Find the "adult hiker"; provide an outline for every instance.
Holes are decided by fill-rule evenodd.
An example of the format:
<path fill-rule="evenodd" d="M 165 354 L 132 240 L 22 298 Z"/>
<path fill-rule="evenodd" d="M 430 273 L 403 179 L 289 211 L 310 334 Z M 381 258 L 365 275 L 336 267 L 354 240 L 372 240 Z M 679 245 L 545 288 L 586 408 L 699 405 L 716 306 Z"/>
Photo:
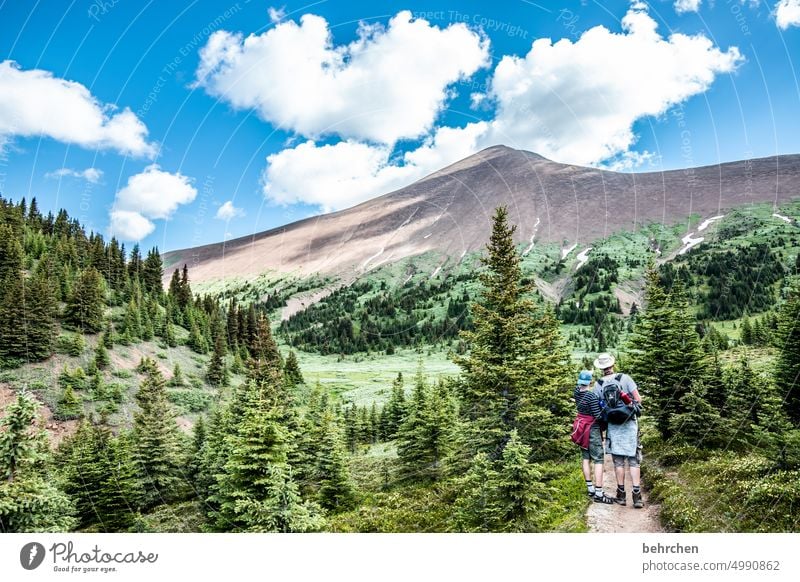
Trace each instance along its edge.
<path fill-rule="evenodd" d="M 626 506 L 625 473 L 626 461 L 631 475 L 633 508 L 643 508 L 640 477 L 640 457 L 638 417 L 641 413 L 641 398 L 636 384 L 629 375 L 615 372 L 615 358 L 611 354 L 601 353 L 594 362 L 594 366 L 602 371 L 602 377 L 595 382 L 594 393 L 604 404 L 604 415 L 608 424 L 606 433 L 607 449 L 612 456 L 617 484 L 617 490 L 613 501 Z"/>
<path fill-rule="evenodd" d="M 601 419 L 602 412 L 599 399 L 591 387 L 593 375 L 591 371 L 585 370 L 580 372 L 577 385 L 574 391 L 574 398 L 577 409 L 577 416 L 573 425 L 572 440 L 581 447 L 582 461 L 582 467 L 588 494 L 595 502 L 609 504 L 613 503 L 613 499 L 605 495 L 603 488 L 603 473 L 604 451 L 602 435 L 602 423 Z M 594 483 L 592 480 L 591 463 L 594 467 Z"/>

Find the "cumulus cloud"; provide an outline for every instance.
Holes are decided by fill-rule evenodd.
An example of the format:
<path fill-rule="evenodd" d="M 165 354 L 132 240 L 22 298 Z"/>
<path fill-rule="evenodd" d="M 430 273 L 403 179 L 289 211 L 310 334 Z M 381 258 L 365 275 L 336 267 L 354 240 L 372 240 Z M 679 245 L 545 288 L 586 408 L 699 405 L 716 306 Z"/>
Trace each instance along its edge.
<path fill-rule="evenodd" d="M 234 206 L 232 201 L 227 201 L 218 208 L 216 213 L 215 218 L 227 221 L 232 219 L 238 217 L 244 216 L 244 210 L 240 208 Z"/>
<path fill-rule="evenodd" d="M 138 212 L 121 210 L 112 210 L 110 217 L 110 229 L 111 235 L 125 240 L 138 241 L 149 235 L 155 228 L 155 224 Z"/>
<path fill-rule="evenodd" d="M 239 107 L 256 107 L 263 117 L 311 138 L 268 157 L 263 179 L 265 196 L 278 204 L 308 203 L 320 206 L 325 211 L 343 208 L 406 185 L 442 167 L 492 145 L 503 144 L 539 153 L 556 161 L 629 170 L 655 162 L 654 154 L 635 151 L 634 123 L 644 118 L 661 116 L 671 108 L 707 90 L 719 74 L 732 73 L 743 60 L 737 48 L 719 49 L 707 36 L 676 33 L 664 37 L 643 2 L 633 2 L 624 16 L 620 33 L 599 25 L 586 31 L 577 39 L 535 39 L 527 55 L 503 57 L 492 72 L 487 92 L 470 94 L 471 107 L 495 111 L 491 118 L 458 128 L 435 126 L 451 81 L 475 71 L 485 62 L 486 41 L 459 27 L 434 28 L 424 21 L 413 21 L 407 13 L 398 14 L 386 28 L 371 27 L 361 32 L 360 40 L 345 47 L 332 47 L 327 23 L 318 17 L 304 16 L 299 25 L 288 21 L 278 26 L 279 32 L 244 39 L 222 32 L 208 42 L 198 72 L 199 83 Z M 394 65 L 393 54 L 401 51 L 413 64 L 435 53 L 437 63 L 450 59 L 431 51 L 438 41 L 455 30 L 462 43 L 470 48 L 471 56 L 449 71 Z M 395 140 L 420 136 L 417 147 L 396 151 Z M 345 136 L 338 143 L 318 144 L 314 135 L 333 133 Z M 305 39 L 301 64 L 288 39 Z M 428 95 L 404 102 L 407 89 Z M 417 77 L 425 72 L 434 79 L 420 85 Z M 372 95 L 373 85 L 382 89 L 380 95 Z M 357 73 L 362 85 L 351 80 Z M 417 42 L 429 36 L 435 41 Z"/>
<path fill-rule="evenodd" d="M 792 26 L 800 26 L 800 0 L 780 0 L 775 6 L 775 16 L 778 27 L 784 30 Z"/>
<path fill-rule="evenodd" d="M 162 171 L 157 164 L 151 164 L 140 173 L 130 177 L 126 186 L 118 192 L 111 210 L 111 234 L 125 240 L 139 240 L 152 232 L 155 227 L 151 220 L 158 219 L 170 219 L 180 205 L 192 202 L 197 194 L 197 190 L 192 186 L 190 178 L 181 174 Z"/>
<path fill-rule="evenodd" d="M 596 164 L 627 152 L 636 141 L 632 125 L 641 118 L 663 115 L 671 107 L 707 90 L 717 75 L 734 71 L 743 58 L 736 47 L 721 51 L 706 36 L 675 33 L 666 38 L 658 34 L 656 21 L 648 14 L 643 4 L 635 3 L 622 20 L 622 33 L 613 33 L 602 25 L 589 29 L 577 40 L 562 39 L 554 43 L 549 39 L 536 39 L 526 57 L 504 56 L 494 71 L 490 92 L 497 104 L 497 112 L 486 142 L 501 143 L 534 151 L 558 161 L 589 165 Z"/>
<path fill-rule="evenodd" d="M 393 160 L 390 147 L 372 145 L 351 140 L 329 145 L 318 146 L 311 140 L 269 156 L 263 178 L 265 195 L 274 202 L 287 205 L 300 202 L 318 205 L 326 212 L 352 206 L 377 195 L 400 188 L 448 164 L 463 158 L 475 152 L 478 138 L 486 129 L 484 122 L 469 125 L 463 129 L 444 127 L 417 149 L 407 152 L 400 160 Z"/>
<path fill-rule="evenodd" d="M 153 157 L 156 152 L 155 146 L 147 141 L 148 130 L 142 121 L 128 108 L 119 111 L 115 106 L 99 102 L 84 85 L 55 77 L 48 71 L 37 69 L 23 70 L 15 62 L 7 60 L 0 63 L 0 148 L 14 137 L 47 137 L 66 143 L 88 148 L 116 150 L 121 153 L 144 157 Z"/>
<path fill-rule="evenodd" d="M 701 4 L 703 0 L 676 0 L 674 3 L 674 7 L 677 13 L 681 14 L 689 12 L 698 12 Z"/>
<path fill-rule="evenodd" d="M 401 11 L 384 26 L 377 24 L 360 24 L 357 39 L 346 45 L 334 45 L 329 25 L 324 18 L 310 14 L 303 15 L 299 22 L 285 21 L 259 35 L 244 36 L 226 31 L 215 31 L 201 51 L 196 85 L 238 109 L 255 109 L 260 117 L 274 125 L 310 138 L 331 135 L 389 145 L 401 139 L 417 138 L 428 134 L 449 97 L 449 86 L 488 65 L 488 38 L 460 23 L 441 28 L 421 19 L 414 19 L 409 11 Z"/>
<path fill-rule="evenodd" d="M 98 184 L 103 175 L 103 171 L 96 168 L 87 168 L 83 170 L 77 170 L 70 168 L 60 168 L 60 169 L 47 173 L 45 177 L 52 178 L 72 177 L 82 179 L 93 184 Z"/>

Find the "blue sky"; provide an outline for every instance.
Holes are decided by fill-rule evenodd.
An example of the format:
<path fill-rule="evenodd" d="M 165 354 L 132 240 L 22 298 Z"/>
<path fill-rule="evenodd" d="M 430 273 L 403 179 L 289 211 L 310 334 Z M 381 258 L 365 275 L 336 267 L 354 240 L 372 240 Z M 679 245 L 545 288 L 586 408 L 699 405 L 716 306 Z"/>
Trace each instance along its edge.
<path fill-rule="evenodd" d="M 496 142 L 534 151 L 559 161 L 634 171 L 678 168 L 800 151 L 798 61 L 800 50 L 800 0 L 708 0 L 529 2 L 349 2 L 333 0 L 314 3 L 117 1 L 0 2 L 0 193 L 13 198 L 36 196 L 45 211 L 63 207 L 98 232 L 166 250 L 199 245 L 251 234 L 321 212 L 344 208 L 403 185 Z"/>

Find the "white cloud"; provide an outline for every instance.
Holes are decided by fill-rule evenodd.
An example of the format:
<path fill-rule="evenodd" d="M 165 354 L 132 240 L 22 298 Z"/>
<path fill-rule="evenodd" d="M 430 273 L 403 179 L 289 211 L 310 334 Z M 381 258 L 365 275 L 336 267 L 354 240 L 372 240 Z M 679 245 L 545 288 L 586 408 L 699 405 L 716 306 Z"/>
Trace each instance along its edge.
<path fill-rule="evenodd" d="M 152 232 L 155 228 L 154 223 L 146 218 L 141 214 L 134 211 L 116 210 L 112 210 L 110 214 L 110 231 L 111 235 L 126 240 L 138 241 L 144 238 Z"/>
<path fill-rule="evenodd" d="M 468 156 L 476 151 L 478 138 L 486 129 L 486 123 L 479 122 L 461 129 L 444 127 L 417 149 L 406 153 L 401 160 L 392 160 L 392 150 L 385 146 L 376 146 L 354 141 L 343 141 L 336 144 L 319 146 L 309 141 L 269 156 L 263 178 L 265 195 L 274 202 L 281 204 L 304 203 L 318 205 L 326 212 L 352 206 L 377 195 L 402 187 L 446 165 Z"/>
<path fill-rule="evenodd" d="M 526 57 L 504 56 L 495 69 L 490 92 L 497 102 L 497 114 L 484 144 L 501 143 L 534 151 L 558 161 L 588 165 L 596 164 L 627 152 L 636 140 L 632 125 L 641 118 L 662 115 L 671 107 L 707 90 L 718 74 L 733 72 L 742 59 L 736 46 L 721 52 L 706 36 L 675 33 L 664 39 L 658 32 L 657 24 L 640 2 L 633 5 L 623 19 L 621 33 L 613 33 L 601 25 L 588 30 L 576 41 L 562 39 L 554 43 L 549 39 L 536 39 Z"/>
<path fill-rule="evenodd" d="M 391 18 L 387 26 L 361 24 L 355 41 L 347 45 L 334 46 L 330 29 L 326 19 L 310 14 L 302 15 L 299 24 L 293 21 L 282 22 L 260 35 L 243 36 L 225 31 L 216 31 L 200 52 L 200 62 L 196 74 L 198 87 L 240 109 L 255 109 L 262 118 L 274 125 L 311 138 L 335 134 L 347 139 L 355 139 L 390 145 L 398 140 L 423 136 L 431 131 L 449 96 L 448 87 L 488 64 L 488 39 L 461 23 L 439 28 L 421 19 L 414 20 L 410 12 L 404 11 Z"/>
<path fill-rule="evenodd" d="M 240 208 L 234 206 L 232 201 L 227 201 L 218 208 L 216 213 L 215 218 L 227 221 L 232 219 L 238 217 L 244 216 L 244 210 Z"/>
<path fill-rule="evenodd" d="M 52 178 L 72 177 L 82 179 L 93 184 L 98 184 L 103 175 L 103 171 L 96 168 L 87 168 L 83 170 L 77 170 L 69 168 L 61 168 L 55 171 L 47 173 L 45 177 Z"/>
<path fill-rule="evenodd" d="M 800 0 L 780 0 L 775 6 L 775 16 L 778 27 L 784 30 L 791 26 L 800 26 Z"/>
<path fill-rule="evenodd" d="M 284 19 L 286 15 L 285 7 L 278 8 L 270 7 L 268 9 L 268 14 L 269 18 L 272 23 L 277 23 Z"/>
<path fill-rule="evenodd" d="M 632 150 L 637 138 L 632 127 L 639 119 L 661 116 L 672 107 L 707 90 L 719 74 L 733 72 L 742 60 L 737 47 L 720 50 L 705 35 L 661 35 L 645 4 L 634 1 L 622 21 L 622 32 L 614 33 L 601 25 L 586 31 L 578 40 L 536 39 L 526 56 L 503 56 L 493 73 L 487 94 L 471 94 L 472 107 L 496 106 L 494 119 L 472 123 L 463 128 L 435 127 L 426 133 L 421 145 L 400 155 L 393 150 L 392 141 L 356 132 L 336 144 L 319 145 L 310 140 L 269 156 L 263 178 L 265 196 L 282 205 L 300 202 L 318 205 L 326 211 L 346 207 L 406 185 L 442 167 L 492 145 L 503 144 L 536 152 L 557 161 L 629 170 L 658 162 L 653 153 Z M 214 50 L 218 55 L 230 50 L 239 55 L 242 42 L 225 42 Z M 341 95 L 326 88 L 318 93 L 336 101 Z M 294 79 L 291 85 L 319 83 L 313 75 L 305 80 Z M 300 68 L 292 66 L 290 57 L 285 66 L 297 71 L 299 77 L 307 74 Z M 222 62 L 237 63 L 237 57 L 222 57 Z M 309 25 L 303 18 L 301 27 L 292 24 L 294 32 Z M 403 71 L 395 71 L 396 81 L 404 80 Z M 366 127 L 376 126 L 373 118 Z M 285 90 L 276 86 L 274 94 Z"/>
<path fill-rule="evenodd" d="M 675 11 L 679 14 L 690 12 L 698 12 L 701 4 L 703 0 L 675 0 L 674 5 Z"/>
<path fill-rule="evenodd" d="M 134 156 L 153 157 L 156 152 L 155 146 L 146 140 L 148 131 L 143 122 L 128 108 L 119 111 L 112 105 L 100 103 L 86 87 L 78 83 L 54 77 L 50 72 L 38 69 L 23 70 L 15 62 L 7 60 L 0 63 L 0 149 L 15 136 L 26 137 L 42 136 L 86 148 L 111 149 Z"/>
<path fill-rule="evenodd" d="M 129 178 L 126 186 L 117 193 L 111 212 L 111 234 L 126 240 L 139 240 L 150 233 L 155 227 L 150 219 L 169 219 L 180 205 L 192 202 L 197 194 L 197 190 L 192 186 L 189 178 L 179 173 L 174 174 L 160 170 L 156 163 L 144 168 L 144 171 Z"/>

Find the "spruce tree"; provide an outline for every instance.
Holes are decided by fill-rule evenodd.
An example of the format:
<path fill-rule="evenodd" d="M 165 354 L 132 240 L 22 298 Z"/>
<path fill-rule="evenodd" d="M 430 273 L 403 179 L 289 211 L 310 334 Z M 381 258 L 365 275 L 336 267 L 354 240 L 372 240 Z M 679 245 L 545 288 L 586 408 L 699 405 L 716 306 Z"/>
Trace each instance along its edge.
<path fill-rule="evenodd" d="M 228 531 L 315 531 L 321 527 L 322 520 L 315 506 L 302 500 L 287 461 L 289 431 L 281 424 L 281 412 L 264 394 L 272 392 L 251 380 L 238 390 L 228 413 L 230 432 L 226 446 L 227 456 L 211 500 L 218 509 L 214 516 L 216 529 Z"/>
<path fill-rule="evenodd" d="M 455 505 L 455 521 L 458 528 L 464 531 L 477 532 L 499 531 L 506 525 L 503 519 L 505 510 L 503 501 L 500 495 L 500 478 L 491 461 L 485 453 L 478 453 L 474 458 L 471 466 L 460 484 L 461 491 Z"/>
<path fill-rule="evenodd" d="M 65 322 L 86 333 L 95 333 L 101 330 L 103 326 L 103 319 L 104 305 L 102 277 L 93 266 L 81 272 L 72 290 L 72 295 L 68 298 L 64 314 Z"/>
<path fill-rule="evenodd" d="M 224 337 L 218 333 L 215 340 L 214 350 L 206 372 L 206 379 L 211 385 L 219 387 L 227 385 L 229 380 L 228 371 L 224 361 L 225 353 Z"/>
<path fill-rule="evenodd" d="M 340 428 L 332 411 L 327 410 L 322 420 L 319 449 L 317 453 L 316 468 L 316 480 L 319 484 L 318 498 L 321 506 L 329 511 L 336 512 L 352 508 L 355 502 L 355 496 L 354 487 L 349 474 L 345 449 Z"/>
<path fill-rule="evenodd" d="M 286 359 L 284 367 L 284 374 L 287 381 L 291 386 L 295 386 L 305 383 L 296 355 L 294 351 L 290 351 Z"/>
<path fill-rule="evenodd" d="M 63 532 L 72 529 L 76 522 L 73 516 L 74 506 L 69 498 L 58 486 L 58 482 L 49 470 L 50 452 L 44 433 L 36 430 L 34 423 L 37 407 L 35 400 L 26 393 L 21 392 L 14 403 L 7 406 L 4 417 L 0 421 L 0 532 Z"/>
<path fill-rule="evenodd" d="M 154 362 L 148 361 L 145 367 L 145 376 L 135 397 L 139 410 L 134 414 L 133 435 L 133 457 L 139 478 L 143 487 L 143 507 L 148 508 L 174 499 L 181 493 L 182 485 L 181 437 L 172 406 L 168 401 L 164 378 Z"/>
<path fill-rule="evenodd" d="M 137 479 L 128 444 L 123 437 L 113 437 L 108 428 L 94 425 L 84 420 L 75 435 L 61 446 L 65 451 L 65 490 L 75 502 L 81 526 L 98 523 L 102 532 L 125 531 L 132 525 L 138 509 L 142 492 Z"/>
<path fill-rule="evenodd" d="M 75 393 L 71 384 L 67 384 L 61 396 L 57 402 L 54 416 L 60 420 L 68 420 L 77 418 L 81 416 L 83 412 L 83 407 L 80 399 Z"/>
<path fill-rule="evenodd" d="M 702 389 L 709 376 L 710 368 L 708 357 L 702 348 L 695 326 L 695 322 L 681 280 L 676 278 L 669 294 L 662 287 L 658 271 L 652 266 L 647 273 L 646 302 L 645 310 L 640 313 L 634 333 L 629 341 L 633 369 L 632 374 L 643 393 L 653 400 L 648 407 L 649 414 L 653 415 L 661 435 L 665 438 L 670 438 L 676 425 L 670 423 L 672 416 L 688 411 L 683 405 L 697 407 L 693 399 L 682 401 L 683 396 L 692 390 L 693 386 Z"/>
<path fill-rule="evenodd" d="M 104 337 L 101 337 L 98 342 L 95 348 L 94 357 L 94 361 L 98 369 L 105 369 L 110 363 L 110 358 L 105 344 Z"/>
<path fill-rule="evenodd" d="M 480 277 L 484 289 L 480 301 L 471 305 L 474 331 L 461 333 L 472 349 L 469 355 L 456 357 L 455 361 L 462 369 L 461 387 L 462 411 L 467 422 L 466 456 L 482 450 L 495 459 L 499 456 L 512 429 L 518 429 L 522 439 L 541 457 L 553 457 L 564 450 L 560 444 L 566 436 L 565 426 L 569 412 L 565 393 L 559 393 L 567 383 L 572 366 L 560 334 L 559 325 L 551 309 L 536 303 L 527 296 L 533 290 L 531 285 L 523 282 L 519 256 L 513 241 L 514 227 L 508 225 L 506 207 L 498 207 L 494 215 L 492 232 L 486 255 L 481 262 L 487 267 Z"/>
<path fill-rule="evenodd" d="M 498 495 L 503 507 L 503 520 L 506 524 L 505 529 L 512 531 L 531 531 L 548 492 L 546 487 L 542 482 L 542 475 L 536 466 L 530 463 L 531 449 L 522 442 L 517 432 L 513 430 L 500 458 L 498 472 Z"/>
<path fill-rule="evenodd" d="M 784 398 L 787 413 L 795 425 L 800 424 L 800 288 L 794 287 L 789 293 L 779 312 L 777 340 L 779 348 L 775 369 L 775 383 L 780 395 Z"/>

